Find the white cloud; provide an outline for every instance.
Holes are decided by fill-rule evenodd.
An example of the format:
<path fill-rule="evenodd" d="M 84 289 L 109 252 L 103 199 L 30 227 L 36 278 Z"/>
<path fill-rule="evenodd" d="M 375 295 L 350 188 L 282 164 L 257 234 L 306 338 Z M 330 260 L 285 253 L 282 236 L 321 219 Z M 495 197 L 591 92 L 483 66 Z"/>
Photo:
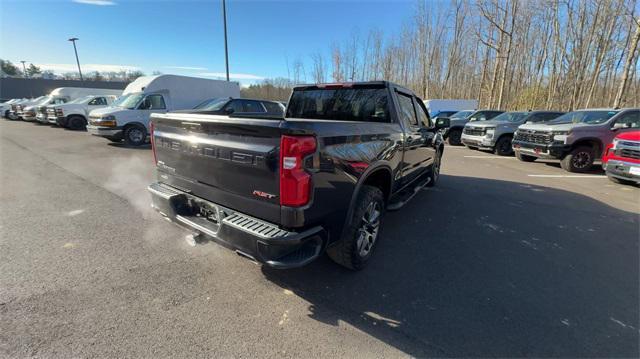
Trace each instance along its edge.
<path fill-rule="evenodd" d="M 135 66 L 123 65 L 101 64 L 81 64 L 81 69 L 83 73 L 87 73 L 95 71 L 104 72 L 108 72 L 131 71 L 140 70 L 140 68 Z M 43 70 L 48 70 L 57 73 L 73 72 L 77 72 L 77 64 L 56 64 L 36 63 L 35 65 L 39 67 Z"/>
<path fill-rule="evenodd" d="M 103 6 L 109 6 L 116 5 L 116 2 L 109 0 L 72 0 L 72 2 L 82 4 L 92 5 Z"/>
<path fill-rule="evenodd" d="M 254 80 L 254 81 L 266 79 L 264 77 L 256 75 L 251 74 L 235 73 L 230 73 L 229 75 L 231 79 L 240 80 Z M 226 78 L 226 73 L 218 72 L 203 72 L 205 73 L 200 73 L 199 75 L 207 77 L 211 77 Z"/>
<path fill-rule="evenodd" d="M 200 67 L 181 66 L 166 66 L 163 68 L 174 69 L 182 70 L 199 71 L 206 71 L 207 69 L 208 68 Z"/>

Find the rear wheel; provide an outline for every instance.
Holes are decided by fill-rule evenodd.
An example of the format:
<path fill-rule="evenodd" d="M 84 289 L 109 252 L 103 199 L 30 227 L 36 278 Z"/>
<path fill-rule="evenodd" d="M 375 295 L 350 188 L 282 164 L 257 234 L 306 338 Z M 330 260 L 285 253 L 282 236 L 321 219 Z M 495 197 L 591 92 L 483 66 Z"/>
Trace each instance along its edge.
<path fill-rule="evenodd" d="M 341 265 L 352 270 L 359 270 L 365 267 L 372 254 L 375 247 L 381 226 L 381 221 L 384 211 L 384 197 L 382 191 L 376 187 L 365 185 L 361 190 L 354 208 L 350 223 L 347 228 L 345 228 L 343 237 L 336 243 L 327 249 L 327 253 L 332 260 Z"/>
<path fill-rule="evenodd" d="M 81 116 L 70 116 L 67 121 L 67 127 L 72 130 L 82 130 L 86 129 L 86 120 Z"/>
<path fill-rule="evenodd" d="M 143 145 L 146 141 L 146 130 L 144 127 L 137 125 L 133 125 L 128 127 L 124 131 L 124 139 L 127 145 L 134 146 L 139 146 Z"/>
<path fill-rule="evenodd" d="M 504 156 L 508 156 L 513 154 L 512 145 L 512 137 L 510 136 L 502 136 L 504 137 L 500 137 L 496 143 L 495 147 L 494 152 L 497 155 Z"/>
<path fill-rule="evenodd" d="M 565 170 L 569 172 L 579 173 L 588 171 L 592 167 L 594 160 L 594 152 L 593 148 L 586 146 L 580 146 L 575 148 L 568 154 L 562 158 L 561 163 L 561 167 Z"/>
<path fill-rule="evenodd" d="M 449 145 L 452 145 L 457 146 L 461 144 L 461 140 L 462 130 L 460 129 L 451 129 L 449 132 L 447 141 Z"/>
<path fill-rule="evenodd" d="M 521 161 L 526 162 L 534 162 L 536 159 L 536 157 L 522 154 L 518 152 L 516 152 L 516 158 Z"/>

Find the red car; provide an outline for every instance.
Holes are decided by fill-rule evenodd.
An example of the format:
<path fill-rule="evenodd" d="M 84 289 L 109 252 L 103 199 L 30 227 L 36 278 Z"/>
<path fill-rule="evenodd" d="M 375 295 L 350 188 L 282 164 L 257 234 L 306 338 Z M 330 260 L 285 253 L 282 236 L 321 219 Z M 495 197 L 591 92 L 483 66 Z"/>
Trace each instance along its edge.
<path fill-rule="evenodd" d="M 613 142 L 606 147 L 602 160 L 602 166 L 610 180 L 617 183 L 634 184 L 640 184 L 640 131 L 633 131 L 619 134 L 614 138 Z"/>

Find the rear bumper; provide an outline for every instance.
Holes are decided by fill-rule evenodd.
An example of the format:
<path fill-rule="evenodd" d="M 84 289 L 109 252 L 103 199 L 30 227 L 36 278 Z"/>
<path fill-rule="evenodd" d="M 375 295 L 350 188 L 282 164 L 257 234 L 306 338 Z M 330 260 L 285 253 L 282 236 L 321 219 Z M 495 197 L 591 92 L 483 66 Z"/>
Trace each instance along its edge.
<path fill-rule="evenodd" d="M 513 139 L 512 144 L 513 150 L 517 153 L 521 153 L 525 155 L 531 156 L 544 159 L 559 159 L 563 158 L 565 154 L 569 152 L 570 146 L 562 144 L 553 143 L 549 144 L 538 144 L 514 140 Z"/>
<path fill-rule="evenodd" d="M 326 232 L 322 227 L 318 226 L 298 232 L 286 230 L 275 225 L 205 200 L 162 183 L 154 183 L 147 187 L 152 196 L 152 207 L 174 223 L 195 233 L 195 236 L 208 239 L 235 251 L 239 254 L 271 267 L 284 269 L 304 266 L 319 257 L 326 241 Z"/>
<path fill-rule="evenodd" d="M 122 135 L 122 128 L 118 127 L 114 128 L 115 127 L 101 127 L 93 125 L 87 125 L 86 128 L 88 133 L 89 133 L 96 136 L 107 137 L 117 137 Z"/>
<path fill-rule="evenodd" d="M 607 175 L 613 177 L 629 181 L 633 181 L 638 184 L 640 184 L 640 164 L 636 163 L 610 159 L 605 163 L 602 164 L 603 169 L 605 170 Z"/>
<path fill-rule="evenodd" d="M 493 138 L 490 139 L 484 136 L 474 136 L 463 133 L 461 137 L 461 141 L 464 145 L 473 147 L 477 147 L 481 149 L 492 149 L 495 145 Z"/>

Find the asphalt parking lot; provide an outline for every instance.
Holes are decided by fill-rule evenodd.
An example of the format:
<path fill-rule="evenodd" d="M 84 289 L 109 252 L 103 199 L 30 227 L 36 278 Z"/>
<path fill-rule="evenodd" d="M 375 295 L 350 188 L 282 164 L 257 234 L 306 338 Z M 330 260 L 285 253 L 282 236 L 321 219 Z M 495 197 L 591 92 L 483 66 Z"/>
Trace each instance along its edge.
<path fill-rule="evenodd" d="M 442 176 L 437 187 L 423 191 L 400 211 L 388 213 L 377 252 L 370 266 L 361 272 L 348 272 L 325 257 L 302 269 L 283 271 L 265 269 L 214 244 L 190 247 L 184 239 L 186 232 L 163 220 L 150 209 L 146 185 L 153 180 L 152 159 L 150 148 L 131 149 L 79 132 L 28 123 L 0 120 L 0 356 L 112 357 L 203 356 L 286 357 L 508 356 L 635 357 L 639 356 L 639 289 L 640 188 L 611 183 L 598 169 L 587 175 L 571 175 L 552 163 L 522 163 L 512 157 L 503 157 L 459 147 L 446 149 Z"/>

